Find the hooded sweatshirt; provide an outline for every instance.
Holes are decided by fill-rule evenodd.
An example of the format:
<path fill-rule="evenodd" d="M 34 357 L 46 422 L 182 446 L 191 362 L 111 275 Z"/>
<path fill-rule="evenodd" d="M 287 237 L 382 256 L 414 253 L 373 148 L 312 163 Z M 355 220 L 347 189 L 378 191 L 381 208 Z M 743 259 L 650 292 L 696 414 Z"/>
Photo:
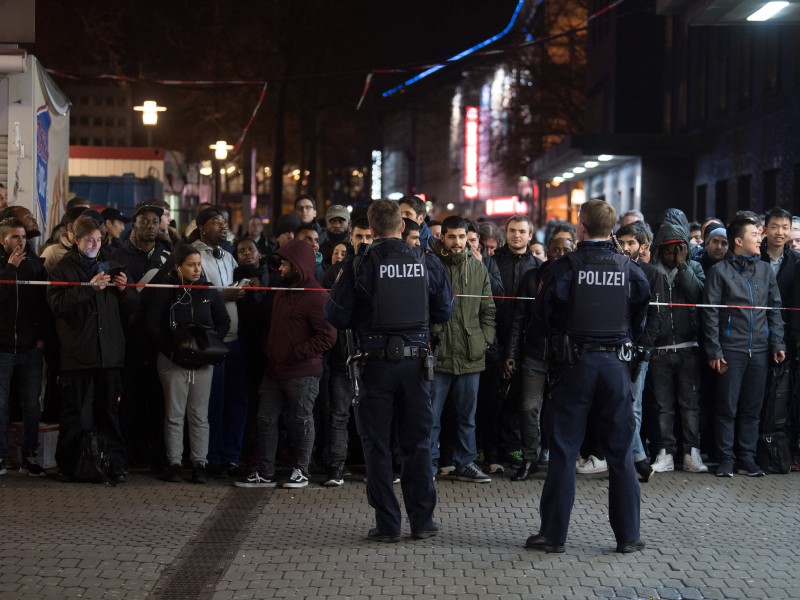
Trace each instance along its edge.
<path fill-rule="evenodd" d="M 660 300 L 664 302 L 693 304 L 701 302 L 705 279 L 705 275 L 701 265 L 688 257 L 684 265 L 670 269 L 663 263 L 660 253 L 661 246 L 670 241 L 677 240 L 689 245 L 688 229 L 665 223 L 658 231 L 653 242 L 654 251 L 651 262 L 663 275 L 666 281 L 665 292 L 667 297 Z M 663 318 L 658 335 L 653 344 L 656 348 L 688 347 L 697 345 L 699 326 L 696 309 L 691 307 L 671 307 L 660 307 Z"/>
<path fill-rule="evenodd" d="M 278 291 L 274 299 L 270 329 L 265 348 L 268 361 L 267 369 L 270 379 L 281 381 L 310 376 L 321 376 L 323 371 L 322 354 L 333 346 L 336 340 L 336 329 L 325 321 L 322 308 L 329 294 L 325 291 Z M 301 288 L 320 288 L 314 277 L 316 264 L 314 249 L 304 240 L 293 240 L 275 251 L 275 256 L 292 264 L 300 277 L 286 287 Z"/>

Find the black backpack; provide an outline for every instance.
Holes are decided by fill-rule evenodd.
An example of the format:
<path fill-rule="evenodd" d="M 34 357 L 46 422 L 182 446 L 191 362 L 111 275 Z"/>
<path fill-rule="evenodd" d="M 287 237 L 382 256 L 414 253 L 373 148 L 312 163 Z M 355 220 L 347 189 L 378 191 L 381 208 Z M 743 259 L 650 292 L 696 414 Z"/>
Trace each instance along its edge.
<path fill-rule="evenodd" d="M 116 485 L 116 481 L 111 478 L 111 459 L 107 447 L 106 439 L 96 431 L 87 431 L 82 434 L 80 449 L 72 477 L 72 481 L 92 483 L 107 483 L 111 485 Z"/>

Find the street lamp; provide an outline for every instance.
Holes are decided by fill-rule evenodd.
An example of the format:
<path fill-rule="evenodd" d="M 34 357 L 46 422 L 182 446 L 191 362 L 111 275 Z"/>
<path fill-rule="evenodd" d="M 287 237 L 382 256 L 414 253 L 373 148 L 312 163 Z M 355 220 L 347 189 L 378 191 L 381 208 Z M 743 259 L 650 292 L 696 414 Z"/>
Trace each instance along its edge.
<path fill-rule="evenodd" d="M 167 107 L 159 106 L 156 101 L 146 100 L 142 105 L 134 107 L 134 110 L 142 113 L 142 123 L 146 126 L 147 132 L 148 147 L 152 147 L 152 126 L 156 126 L 158 119 L 158 113 L 166 111 Z"/>
<path fill-rule="evenodd" d="M 213 172 L 214 182 L 214 192 L 215 202 L 219 202 L 221 197 L 221 174 L 219 161 L 227 160 L 228 152 L 235 147 L 223 140 L 219 140 L 214 144 L 209 146 L 210 149 L 214 150 Z"/>
<path fill-rule="evenodd" d="M 227 144 L 227 142 L 223 140 L 219 140 L 214 144 L 209 146 L 209 148 L 215 151 L 215 158 L 218 160 L 224 160 L 228 157 L 228 152 L 234 148 L 234 146 Z"/>

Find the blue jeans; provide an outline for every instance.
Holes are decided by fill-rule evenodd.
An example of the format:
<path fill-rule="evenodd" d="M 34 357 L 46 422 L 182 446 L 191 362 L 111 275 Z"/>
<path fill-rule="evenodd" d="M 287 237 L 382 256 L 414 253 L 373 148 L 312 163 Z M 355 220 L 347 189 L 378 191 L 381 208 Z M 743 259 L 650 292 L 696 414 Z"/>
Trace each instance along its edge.
<path fill-rule="evenodd" d="M 24 435 L 22 449 L 22 459 L 35 456 L 38 448 L 38 429 L 41 412 L 41 407 L 39 402 L 42 380 L 42 364 L 43 350 L 35 347 L 25 352 L 16 354 L 6 353 L 0 353 L 0 459 L 8 459 L 7 424 L 7 419 L 11 380 L 15 369 L 19 374 L 19 395 L 22 407 Z"/>
<path fill-rule="evenodd" d="M 634 462 L 638 462 L 647 458 L 645 450 L 642 443 L 641 436 L 642 410 L 642 400 L 644 388 L 649 362 L 640 363 L 636 378 L 632 383 L 631 387 L 631 391 L 633 398 L 633 408 L 636 426 L 635 427 L 632 448 Z"/>
<path fill-rule="evenodd" d="M 438 464 L 439 452 L 438 444 L 441 427 L 441 416 L 448 393 L 452 390 L 452 394 L 456 412 L 456 442 L 453 454 L 453 462 L 458 467 L 475 461 L 477 454 L 475 431 L 475 416 L 477 404 L 477 397 L 480 373 L 476 373 L 456 375 L 448 373 L 436 372 L 432 386 L 433 424 L 431 435 L 431 455 L 434 465 Z"/>

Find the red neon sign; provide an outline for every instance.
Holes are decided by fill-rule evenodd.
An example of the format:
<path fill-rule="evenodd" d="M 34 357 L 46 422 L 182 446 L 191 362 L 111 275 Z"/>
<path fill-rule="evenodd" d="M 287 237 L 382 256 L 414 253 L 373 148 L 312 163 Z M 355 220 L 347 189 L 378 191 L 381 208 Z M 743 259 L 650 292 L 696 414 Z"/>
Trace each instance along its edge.
<path fill-rule="evenodd" d="M 466 106 L 465 125 L 464 158 L 464 194 L 467 199 L 475 199 L 478 195 L 478 163 L 479 141 L 479 108 L 474 106 Z"/>

